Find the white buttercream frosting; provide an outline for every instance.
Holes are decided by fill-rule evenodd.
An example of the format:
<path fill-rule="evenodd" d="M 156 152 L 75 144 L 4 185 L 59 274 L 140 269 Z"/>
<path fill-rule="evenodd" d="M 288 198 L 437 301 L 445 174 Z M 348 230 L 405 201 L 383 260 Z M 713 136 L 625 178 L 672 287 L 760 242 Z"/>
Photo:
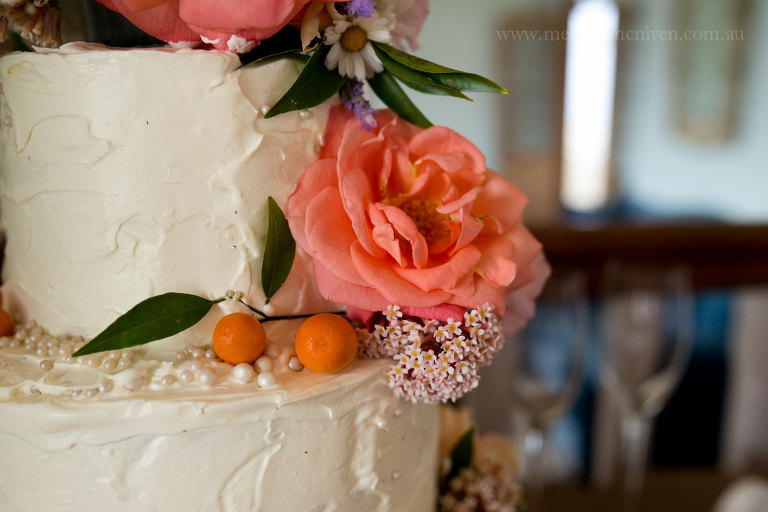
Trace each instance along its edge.
<path fill-rule="evenodd" d="M 20 320 L 35 319 L 53 334 L 73 333 L 92 337 L 141 300 L 170 290 L 220 298 L 230 289 L 243 291 L 245 301 L 257 307 L 264 303 L 259 282 L 268 195 L 282 206 L 302 171 L 316 159 L 328 117 L 328 104 L 266 120 L 261 113 L 275 103 L 297 76 L 301 65 L 290 59 L 240 68 L 236 57 L 226 52 L 180 49 L 116 50 L 94 45 L 69 44 L 54 52 L 14 54 L 0 59 L 2 135 L 1 215 L 8 237 L 3 270 L 3 307 Z M 320 510 L 327 512 L 427 512 L 434 509 L 436 491 L 437 409 L 396 400 L 382 378 L 391 361 L 358 360 L 338 374 L 322 375 L 288 368 L 299 320 L 265 323 L 268 338 L 282 348 L 269 377 L 240 382 L 226 363 L 209 360 L 177 362 L 176 352 L 189 343 L 204 344 L 222 314 L 244 308 L 230 300 L 216 307 L 199 325 L 180 335 L 136 348 L 129 368 L 90 367 L 66 363 L 63 357 L 39 357 L 22 348 L 0 348 L 0 510 L 14 512 L 164 511 L 261 512 Z M 318 294 L 310 258 L 299 252 L 289 279 L 268 307 L 274 315 L 338 309 Z M 201 385 L 201 371 L 217 380 L 214 386 Z"/>
<path fill-rule="evenodd" d="M 266 199 L 271 195 L 282 207 L 301 173 L 318 157 L 315 148 L 321 143 L 329 113 L 328 103 L 311 109 L 308 117 L 295 112 L 267 120 L 259 113 L 263 106 L 274 104 L 298 76 L 301 64 L 292 58 L 240 68 L 238 58 L 228 52 L 181 49 L 121 50 L 75 42 L 44 54 L 18 53 L 0 59 L 0 76 L 3 84 L 2 117 L 10 119 L 10 126 L 2 125 L 2 216 L 8 239 L 3 270 L 4 307 L 19 318 L 34 318 L 53 333 L 76 332 L 92 337 L 133 306 L 151 296 L 170 291 L 192 293 L 212 298 L 221 297 L 228 289 L 241 290 L 246 301 L 257 308 L 265 304 L 260 284 L 261 259 L 266 228 Z M 339 309 L 319 296 L 310 259 L 299 253 L 290 278 L 270 303 L 275 314 L 293 314 Z"/>
<path fill-rule="evenodd" d="M 265 323 L 269 339 L 283 350 L 273 363 L 277 384 L 262 390 L 255 379 L 245 384 L 234 379 L 231 364 L 209 361 L 203 364 L 219 373 L 218 383 L 211 387 L 202 386 L 197 378 L 187 385 L 178 378 L 194 361 L 175 362 L 177 344 L 161 341 L 134 349 L 134 366 L 124 371 L 67 364 L 62 357 L 55 358 L 51 371 L 40 369 L 41 358 L 19 349 L 0 348 L 0 510 L 18 512 L 159 511 L 168 512 L 275 512 L 311 510 L 346 512 L 428 512 L 434 509 L 438 434 L 436 407 L 397 401 L 381 377 L 390 361 L 357 360 L 336 375 L 320 375 L 307 369 L 295 373 L 287 364 L 294 353 L 292 342 L 301 320 Z M 107 383 L 110 390 L 91 397 L 86 393 L 101 383 Z M 134 391 L 125 387 L 140 378 L 146 384 Z M 170 387 L 161 383 L 164 376 L 174 377 Z M 403 478 L 391 478 L 396 470 Z"/>

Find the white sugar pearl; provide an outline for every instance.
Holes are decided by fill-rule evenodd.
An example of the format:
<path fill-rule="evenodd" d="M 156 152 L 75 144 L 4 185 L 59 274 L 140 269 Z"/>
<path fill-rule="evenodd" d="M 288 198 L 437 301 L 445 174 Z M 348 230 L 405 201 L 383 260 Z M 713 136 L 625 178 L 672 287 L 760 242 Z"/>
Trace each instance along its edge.
<path fill-rule="evenodd" d="M 378 428 L 382 429 L 386 428 L 388 424 L 386 420 L 382 417 L 381 416 L 377 416 L 375 420 L 375 424 Z"/>
<path fill-rule="evenodd" d="M 267 115 L 271 108 L 271 106 L 266 104 L 261 107 L 261 112 L 263 115 Z"/>
<path fill-rule="evenodd" d="M 184 351 L 179 351 L 176 355 L 176 359 L 178 363 L 185 362 L 188 358 L 188 354 Z"/>
<path fill-rule="evenodd" d="M 297 356 L 293 356 L 289 359 L 288 366 L 292 371 L 299 372 L 303 370 L 304 366 L 301 362 Z"/>
<path fill-rule="evenodd" d="M 175 382 L 175 378 L 171 375 L 166 375 L 162 377 L 161 381 L 160 381 L 163 386 L 169 386 L 171 385 Z"/>
<path fill-rule="evenodd" d="M 298 115 L 301 120 L 307 120 L 310 116 L 310 112 L 307 110 L 301 110 Z"/>
<path fill-rule="evenodd" d="M 268 388 L 277 384 L 277 378 L 273 372 L 266 371 L 259 374 L 257 378 L 257 384 L 262 388 Z"/>
<path fill-rule="evenodd" d="M 64 356 L 68 356 L 72 354 L 73 352 L 72 347 L 69 345 L 63 345 L 58 348 L 58 354 Z"/>
<path fill-rule="evenodd" d="M 35 329 L 33 328 L 37 327 L 37 322 L 34 320 L 29 320 L 24 326 L 25 329 L 30 330 Z"/>
<path fill-rule="evenodd" d="M 30 392 L 33 394 L 41 394 L 40 390 L 38 389 L 34 386 L 33 385 L 30 389 Z"/>
<path fill-rule="evenodd" d="M 393 470 L 392 474 L 391 476 L 393 480 L 396 480 L 401 478 L 402 474 L 399 470 Z"/>
<path fill-rule="evenodd" d="M 44 357 L 48 355 L 48 351 L 47 347 L 41 347 L 36 350 L 36 354 L 41 357 Z"/>
<path fill-rule="evenodd" d="M 118 363 L 114 358 L 107 358 L 103 363 L 103 367 L 107 370 L 113 370 L 117 367 Z"/>
<path fill-rule="evenodd" d="M 10 339 L 11 338 L 3 336 L 5 337 L 0 338 L 0 348 L 8 348 L 10 344 Z"/>
<path fill-rule="evenodd" d="M 53 364 L 54 363 L 49 360 L 44 360 L 40 362 L 40 368 L 44 371 L 49 371 L 53 368 Z"/>
<path fill-rule="evenodd" d="M 46 345 L 49 347 L 58 347 L 59 345 L 59 340 L 56 338 L 50 338 L 46 339 Z"/>
<path fill-rule="evenodd" d="M 25 350 L 29 351 L 30 352 L 35 352 L 37 349 L 37 347 L 35 343 L 31 342 L 27 342 L 24 346 Z"/>
<path fill-rule="evenodd" d="M 241 383 L 248 383 L 253 379 L 256 374 L 253 367 L 246 363 L 241 363 L 233 368 L 232 372 L 233 378 L 237 381 Z"/>
<path fill-rule="evenodd" d="M 193 360 L 189 366 L 189 368 L 193 373 L 202 369 L 202 364 L 200 361 L 196 360 L 194 362 Z"/>
<path fill-rule="evenodd" d="M 282 350 L 276 343 L 269 342 L 266 346 L 263 354 L 273 359 L 277 358 L 282 354 Z"/>
<path fill-rule="evenodd" d="M 128 349 L 124 349 L 121 353 L 121 358 L 126 358 L 130 359 L 133 357 L 133 353 L 132 350 Z"/>
<path fill-rule="evenodd" d="M 41 336 L 37 335 L 36 333 L 33 333 L 26 337 L 25 342 L 37 342 L 41 340 Z"/>
<path fill-rule="evenodd" d="M 21 345 L 21 343 L 19 341 L 15 340 L 11 340 L 9 344 L 9 348 L 15 349 L 20 347 Z"/>
<path fill-rule="evenodd" d="M 88 356 L 86 360 L 86 363 L 88 367 L 92 368 L 96 368 L 99 366 L 100 362 L 99 358 L 95 356 Z"/>
<path fill-rule="evenodd" d="M 28 334 L 24 329 L 21 329 L 14 334 L 15 339 L 20 341 L 26 338 Z"/>
<path fill-rule="evenodd" d="M 85 343 L 82 341 L 77 341 L 75 345 L 75 351 L 77 351 L 81 349 L 85 346 Z"/>
<path fill-rule="evenodd" d="M 99 394 L 99 388 L 89 388 L 86 392 L 86 396 L 90 398 L 92 398 Z"/>
<path fill-rule="evenodd" d="M 201 385 L 207 386 L 211 386 L 215 385 L 218 379 L 218 375 L 216 371 L 212 368 L 206 368 L 201 369 L 198 373 L 197 378 Z"/>
<path fill-rule="evenodd" d="M 71 392 L 71 397 L 73 398 L 79 396 L 82 392 L 82 390 L 78 389 L 72 389 Z"/>
<path fill-rule="evenodd" d="M 113 350 L 108 352 L 108 358 L 114 359 L 117 360 L 121 357 L 121 352 L 117 350 Z"/>
<path fill-rule="evenodd" d="M 318 154 L 320 154 L 322 151 L 322 145 L 320 144 L 316 144 L 314 147 L 315 152 Z"/>
<path fill-rule="evenodd" d="M 218 357 L 213 349 L 209 349 L 205 351 L 205 357 L 209 359 L 215 359 Z"/>
<path fill-rule="evenodd" d="M 396 409 L 393 414 L 397 418 L 402 417 L 404 413 L 402 409 Z"/>
<path fill-rule="evenodd" d="M 77 362 L 80 366 L 84 366 L 87 364 L 87 360 L 86 356 L 81 356 L 77 357 Z"/>
<path fill-rule="evenodd" d="M 263 355 L 256 360 L 255 365 L 255 369 L 259 372 L 269 372 L 273 371 L 274 367 L 274 362 L 269 356 Z"/>
<path fill-rule="evenodd" d="M 59 353 L 58 347 L 52 347 L 47 350 L 49 358 L 50 357 L 56 357 Z"/>
<path fill-rule="evenodd" d="M 194 375 L 191 371 L 187 370 L 183 370 L 179 375 L 179 378 L 181 382 L 186 383 L 191 383 L 194 379 Z"/>
<path fill-rule="evenodd" d="M 195 348 L 192 352 L 191 354 L 193 358 L 201 358 L 205 357 L 205 352 L 206 351 L 201 348 Z"/>
<path fill-rule="evenodd" d="M 118 361 L 118 366 L 122 371 L 131 367 L 132 363 L 131 359 L 126 357 L 121 357 Z"/>
<path fill-rule="evenodd" d="M 110 392 L 113 388 L 113 384 L 112 383 L 107 381 L 108 382 L 103 382 L 99 384 L 99 391 L 102 393 L 106 393 Z"/>
<path fill-rule="evenodd" d="M 75 364 L 77 362 L 77 358 L 72 357 L 74 356 L 68 355 L 70 356 L 66 356 L 66 362 L 71 365 L 71 364 Z"/>

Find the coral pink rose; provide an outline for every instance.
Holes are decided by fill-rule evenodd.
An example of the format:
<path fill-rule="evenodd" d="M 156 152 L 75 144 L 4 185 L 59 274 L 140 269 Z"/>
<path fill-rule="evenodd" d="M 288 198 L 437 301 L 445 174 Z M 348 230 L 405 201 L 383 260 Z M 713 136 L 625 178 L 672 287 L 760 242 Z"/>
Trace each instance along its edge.
<path fill-rule="evenodd" d="M 137 27 L 155 37 L 169 43 L 193 46 L 202 42 L 212 44 L 215 48 L 240 53 L 248 52 L 262 40 L 271 37 L 288 24 L 305 6 L 311 0 L 228 0 L 224 2 L 217 0 L 96 0 L 107 7 L 122 14 Z"/>
<path fill-rule="evenodd" d="M 386 110 L 376 115 L 378 127 L 371 132 L 361 129 L 354 115 L 339 105 L 332 110 L 321 158 L 306 170 L 286 204 L 286 215 L 297 244 L 314 258 L 319 290 L 326 299 L 364 310 L 381 311 L 391 304 L 412 308 L 440 308 L 450 312 L 450 306 L 475 307 L 491 302 L 500 316 L 505 310 L 505 293 L 541 279 L 541 268 L 530 266 L 541 252 L 541 246 L 522 224 L 522 215 L 528 201 L 520 191 L 496 173 L 486 169 L 484 155 L 466 139 L 443 126 L 421 130 Z"/>

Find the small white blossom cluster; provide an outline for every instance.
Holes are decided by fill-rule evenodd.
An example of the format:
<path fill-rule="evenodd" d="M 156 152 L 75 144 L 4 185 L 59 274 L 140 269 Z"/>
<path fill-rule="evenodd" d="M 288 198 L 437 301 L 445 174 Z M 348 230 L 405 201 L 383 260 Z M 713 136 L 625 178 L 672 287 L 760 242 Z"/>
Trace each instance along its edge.
<path fill-rule="evenodd" d="M 501 321 L 493 312 L 494 306 L 487 304 L 476 309 L 465 311 L 463 319 L 449 318 L 447 322 L 404 317 L 398 306 L 391 306 L 373 323 L 372 330 L 358 329 L 359 355 L 370 358 L 393 357 L 396 362 L 386 374 L 389 385 L 397 395 L 413 402 L 421 401 L 427 403 L 455 401 L 479 384 L 478 370 L 491 362 L 493 355 L 502 347 Z"/>
<path fill-rule="evenodd" d="M 475 463 L 471 467 L 462 469 L 459 474 L 449 481 L 446 489 L 439 499 L 439 512 L 515 512 L 521 495 L 519 486 L 515 480 L 514 475 L 504 464 L 500 464 L 486 458 Z"/>

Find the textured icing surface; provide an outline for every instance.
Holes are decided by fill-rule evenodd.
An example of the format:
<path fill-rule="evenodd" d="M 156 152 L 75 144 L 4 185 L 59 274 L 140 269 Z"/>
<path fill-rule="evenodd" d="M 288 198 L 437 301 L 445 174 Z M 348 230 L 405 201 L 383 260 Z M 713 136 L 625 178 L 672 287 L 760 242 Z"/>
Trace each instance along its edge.
<path fill-rule="evenodd" d="M 226 363 L 206 363 L 218 371 L 220 379 L 214 387 L 176 381 L 168 388 L 159 382 L 164 375 L 178 376 L 191 362 L 176 363 L 174 357 L 179 344 L 161 341 L 135 349 L 136 363 L 124 371 L 69 365 L 58 358 L 50 372 L 40 370 L 41 357 L 25 354 L 23 349 L 0 349 L 0 509 L 20 512 L 113 510 L 129 512 L 149 510 L 231 512 L 300 510 L 402 512 L 428 512 L 434 507 L 438 432 L 436 407 L 397 401 L 381 377 L 390 361 L 358 360 L 337 375 L 320 375 L 305 369 L 298 373 L 287 368 L 299 320 L 266 323 L 269 339 L 283 348 L 274 368 L 279 384 L 262 390 L 254 380 L 246 384 L 235 382 Z M 89 398 L 84 392 L 73 398 L 70 390 L 90 388 L 105 380 L 114 384 L 113 390 Z M 134 392 L 123 386 L 140 376 L 145 378 L 146 386 Z M 401 478 L 391 478 L 399 470 Z"/>
<path fill-rule="evenodd" d="M 55 334 L 74 331 L 92 337 L 145 297 L 171 291 L 193 293 L 212 298 L 223 296 L 227 289 L 241 290 L 252 306 L 264 305 L 259 279 L 266 224 L 266 198 L 271 195 L 282 207 L 300 174 L 315 160 L 328 117 L 328 104 L 313 108 L 305 120 L 297 111 L 266 121 L 259 110 L 275 102 L 297 77 L 301 65 L 292 58 L 240 69 L 237 57 L 225 52 L 181 49 L 117 50 L 75 42 L 45 54 L 18 53 L 0 59 L 0 75 L 3 84 L 2 107 L 2 218 L 8 236 L 3 273 L 4 308 L 22 318 L 34 318 Z M 303 313 L 335 309 L 317 294 L 312 264 L 301 254 L 286 285 L 271 302 L 275 313 Z"/>

